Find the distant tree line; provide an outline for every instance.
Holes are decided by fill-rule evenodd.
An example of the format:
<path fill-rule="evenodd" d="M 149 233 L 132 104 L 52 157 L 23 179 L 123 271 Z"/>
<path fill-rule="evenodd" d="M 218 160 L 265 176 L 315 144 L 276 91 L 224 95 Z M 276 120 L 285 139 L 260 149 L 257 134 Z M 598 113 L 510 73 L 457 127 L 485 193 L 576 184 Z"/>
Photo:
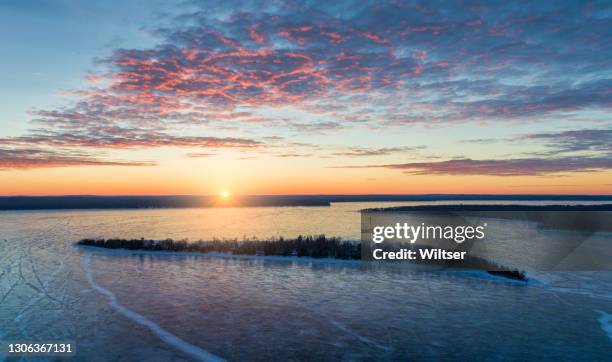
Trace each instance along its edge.
<path fill-rule="evenodd" d="M 229 253 L 237 255 L 260 255 L 291 256 L 321 258 L 351 259 L 356 260 L 361 259 L 361 246 L 360 242 L 343 241 L 339 238 L 333 237 L 329 238 L 324 235 L 312 236 L 300 236 L 294 239 L 276 238 L 267 240 L 249 239 L 242 240 L 232 239 L 220 239 L 192 241 L 167 239 L 163 240 L 135 239 L 121 239 L 117 238 L 105 239 L 82 239 L 77 243 L 81 245 L 93 246 L 114 249 L 191 252 L 198 252 L 205 253 L 214 252 Z"/>

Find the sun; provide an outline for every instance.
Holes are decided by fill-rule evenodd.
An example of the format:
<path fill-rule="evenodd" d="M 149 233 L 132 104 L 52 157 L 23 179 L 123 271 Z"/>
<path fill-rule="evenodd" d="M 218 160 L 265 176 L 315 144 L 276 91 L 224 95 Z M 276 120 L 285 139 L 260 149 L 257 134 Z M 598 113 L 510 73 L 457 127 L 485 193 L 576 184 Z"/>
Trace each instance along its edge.
<path fill-rule="evenodd" d="M 223 198 L 227 198 L 231 195 L 228 191 L 224 191 L 220 193 L 220 196 Z"/>

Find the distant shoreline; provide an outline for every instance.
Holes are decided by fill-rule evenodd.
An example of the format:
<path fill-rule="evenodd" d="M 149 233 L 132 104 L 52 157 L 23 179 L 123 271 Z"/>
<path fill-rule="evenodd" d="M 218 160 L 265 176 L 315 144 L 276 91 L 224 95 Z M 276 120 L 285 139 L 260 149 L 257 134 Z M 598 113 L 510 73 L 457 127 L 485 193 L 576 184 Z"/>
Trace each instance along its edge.
<path fill-rule="evenodd" d="M 362 210 L 362 215 L 373 214 L 417 213 L 421 216 L 440 214 L 487 219 L 526 220 L 536 222 L 540 228 L 592 232 L 612 232 L 612 204 L 578 205 L 522 205 L 452 204 L 446 205 L 424 205 L 372 208 Z"/>
<path fill-rule="evenodd" d="M 173 196 L 104 196 L 86 195 L 64 196 L 0 196 L 0 210 L 36 210 L 85 209 L 136 209 L 159 208 L 194 208 L 217 207 L 269 207 L 292 206 L 309 206 L 314 207 L 329 206 L 333 203 L 346 202 L 424 202 L 447 201 L 527 201 L 612 202 L 612 195 L 493 195 L 471 194 L 433 194 L 411 195 L 374 194 L 372 195 L 236 195 L 227 200 L 216 196 L 181 195 Z"/>
<path fill-rule="evenodd" d="M 612 203 L 608 204 L 598 204 L 590 205 L 586 204 L 574 205 L 536 205 L 514 204 L 458 204 L 436 205 L 424 205 L 404 206 L 377 208 L 365 209 L 366 212 L 373 212 L 382 211 L 386 212 L 401 211 L 443 211 L 447 212 L 464 211 L 474 212 L 489 211 L 612 211 Z"/>

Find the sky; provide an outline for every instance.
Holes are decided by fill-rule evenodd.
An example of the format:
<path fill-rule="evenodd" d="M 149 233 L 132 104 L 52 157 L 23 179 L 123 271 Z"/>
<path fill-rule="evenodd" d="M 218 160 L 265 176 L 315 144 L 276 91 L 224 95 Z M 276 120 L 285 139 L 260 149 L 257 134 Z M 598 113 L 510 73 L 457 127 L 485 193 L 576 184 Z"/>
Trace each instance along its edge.
<path fill-rule="evenodd" d="M 411 194 L 434 193 L 543 194 L 612 194 L 612 4 L 608 1 L 495 2 L 449 1 L 160 1 L 128 0 L 99 2 L 59 1 L 0 1 L 0 195 L 62 195 L 71 194 L 129 195 L 162 194 Z"/>

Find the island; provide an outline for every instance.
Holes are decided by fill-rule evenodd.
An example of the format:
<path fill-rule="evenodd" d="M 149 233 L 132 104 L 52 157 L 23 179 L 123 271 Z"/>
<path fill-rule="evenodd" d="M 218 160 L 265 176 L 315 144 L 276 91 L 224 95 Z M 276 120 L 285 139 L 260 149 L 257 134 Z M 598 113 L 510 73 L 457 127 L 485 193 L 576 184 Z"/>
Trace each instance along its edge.
<path fill-rule="evenodd" d="M 110 249 L 157 251 L 208 253 L 223 253 L 235 255 L 273 256 L 323 258 L 346 260 L 362 260 L 362 250 L 360 241 L 346 241 L 336 237 L 328 237 L 324 235 L 300 236 L 288 239 L 282 237 L 268 240 L 251 239 L 239 240 L 235 239 L 231 240 L 223 239 L 189 241 L 185 239 L 179 240 L 167 239 L 159 240 L 143 239 L 123 239 L 119 238 L 101 239 L 86 238 L 78 241 L 77 245 Z M 498 266 L 483 261 L 483 265 L 493 270 L 482 269 L 489 274 L 515 280 L 524 281 L 528 279 L 525 272 L 509 268 L 507 270 Z"/>

